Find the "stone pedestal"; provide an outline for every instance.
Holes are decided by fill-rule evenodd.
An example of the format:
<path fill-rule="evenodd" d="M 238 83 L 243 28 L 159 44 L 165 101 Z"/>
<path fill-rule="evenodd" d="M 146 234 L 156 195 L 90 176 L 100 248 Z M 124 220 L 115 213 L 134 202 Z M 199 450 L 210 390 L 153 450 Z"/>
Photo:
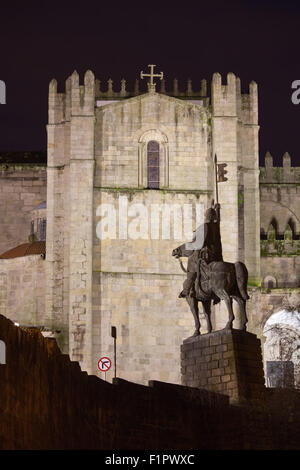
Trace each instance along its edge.
<path fill-rule="evenodd" d="M 181 362 L 182 384 L 188 386 L 200 388 L 228 395 L 231 403 L 243 403 L 262 399 L 265 390 L 264 383 L 264 374 L 260 340 L 253 334 L 239 330 L 227 330 L 223 329 L 212 333 L 189 338 L 184 341 L 181 347 Z"/>

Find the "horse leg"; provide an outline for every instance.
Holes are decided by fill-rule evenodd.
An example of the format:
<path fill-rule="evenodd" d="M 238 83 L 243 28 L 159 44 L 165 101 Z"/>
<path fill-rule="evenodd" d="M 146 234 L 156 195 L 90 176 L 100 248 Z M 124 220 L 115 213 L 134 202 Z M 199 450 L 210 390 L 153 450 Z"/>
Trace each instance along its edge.
<path fill-rule="evenodd" d="M 190 297 L 190 295 L 189 294 L 186 298 L 187 303 L 188 303 L 194 318 L 195 326 L 195 331 L 193 335 L 193 336 L 197 336 L 200 335 L 200 327 L 199 314 L 198 301 L 196 298 Z"/>
<path fill-rule="evenodd" d="M 240 297 L 234 296 L 233 298 L 236 300 L 239 306 L 241 317 L 241 322 L 242 330 L 246 331 L 246 325 L 248 321 L 246 311 L 246 301 Z"/>
<path fill-rule="evenodd" d="M 208 333 L 211 333 L 212 329 L 211 318 L 211 300 L 207 300 L 209 301 L 204 301 L 202 302 L 203 308 L 203 312 L 205 316 L 207 324 L 207 327 Z"/>
<path fill-rule="evenodd" d="M 226 293 L 228 292 L 223 291 L 222 296 L 222 297 L 225 301 L 229 315 L 229 319 L 225 327 L 225 329 L 232 329 L 234 317 L 234 315 L 232 307 L 232 301 L 231 297 Z"/>

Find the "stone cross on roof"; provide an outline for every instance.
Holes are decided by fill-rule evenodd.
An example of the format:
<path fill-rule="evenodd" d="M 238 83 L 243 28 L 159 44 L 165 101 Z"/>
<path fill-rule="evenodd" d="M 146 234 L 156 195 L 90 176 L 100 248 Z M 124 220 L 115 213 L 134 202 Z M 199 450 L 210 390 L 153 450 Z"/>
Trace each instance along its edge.
<path fill-rule="evenodd" d="M 150 80 L 147 85 L 148 85 L 148 91 L 151 92 L 155 92 L 155 88 L 156 84 L 153 82 L 153 78 L 155 77 L 160 78 L 161 81 L 163 78 L 163 72 L 160 72 L 160 74 L 154 74 L 153 68 L 157 65 L 151 64 L 147 66 L 150 67 L 150 73 L 148 74 L 141 72 L 140 77 L 142 79 L 146 77 L 150 77 Z"/>

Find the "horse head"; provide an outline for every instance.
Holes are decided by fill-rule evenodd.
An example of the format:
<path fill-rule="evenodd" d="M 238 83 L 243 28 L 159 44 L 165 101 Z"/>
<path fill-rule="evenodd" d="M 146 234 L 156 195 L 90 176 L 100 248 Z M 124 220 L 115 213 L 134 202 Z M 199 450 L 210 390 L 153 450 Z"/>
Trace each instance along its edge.
<path fill-rule="evenodd" d="M 182 255 L 181 246 L 176 248 L 172 251 L 172 256 L 176 257 L 177 258 L 181 257 Z"/>
<path fill-rule="evenodd" d="M 187 271 L 183 265 L 183 264 L 180 258 L 184 256 L 185 256 L 184 249 L 183 251 L 184 245 L 182 245 L 176 248 L 172 251 L 172 256 L 179 260 L 179 263 L 182 270 L 186 273 Z"/>

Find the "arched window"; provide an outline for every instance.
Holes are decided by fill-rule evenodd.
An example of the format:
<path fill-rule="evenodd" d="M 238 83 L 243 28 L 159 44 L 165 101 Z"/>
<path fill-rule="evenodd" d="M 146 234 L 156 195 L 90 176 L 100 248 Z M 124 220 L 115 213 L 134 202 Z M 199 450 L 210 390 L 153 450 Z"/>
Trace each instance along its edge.
<path fill-rule="evenodd" d="M 292 234 L 292 239 L 296 239 L 296 225 L 294 220 L 292 219 L 294 218 L 289 218 L 289 221 L 288 219 L 287 224 L 291 230 Z"/>
<path fill-rule="evenodd" d="M 277 288 L 277 281 L 275 277 L 270 275 L 268 275 L 264 278 L 263 285 L 264 287 L 268 289 L 272 289 Z"/>
<path fill-rule="evenodd" d="M 138 145 L 138 184 L 139 188 L 165 189 L 169 187 L 169 140 L 166 134 L 157 129 L 147 129 L 149 130 L 144 130 L 142 134 L 137 133 Z"/>
<path fill-rule="evenodd" d="M 160 184 L 159 176 L 160 172 L 159 165 L 159 142 L 152 140 L 147 143 L 147 185 L 149 189 L 159 189 L 159 182 Z"/>
<path fill-rule="evenodd" d="M 38 240 L 41 241 L 45 241 L 46 239 L 46 220 L 44 217 L 43 219 L 39 219 L 38 228 Z"/>

